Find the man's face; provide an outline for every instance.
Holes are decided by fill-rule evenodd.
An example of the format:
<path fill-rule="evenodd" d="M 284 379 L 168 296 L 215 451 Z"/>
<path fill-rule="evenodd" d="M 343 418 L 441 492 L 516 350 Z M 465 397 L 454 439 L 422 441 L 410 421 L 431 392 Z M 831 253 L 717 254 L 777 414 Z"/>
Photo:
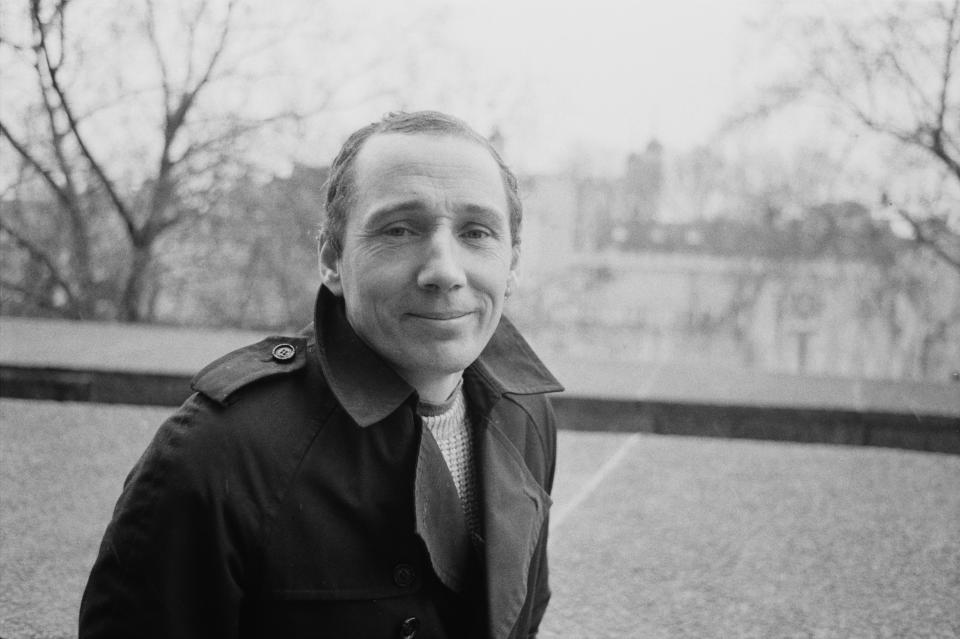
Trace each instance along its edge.
<path fill-rule="evenodd" d="M 320 252 L 324 283 L 336 294 L 344 298 L 348 320 L 356 333 L 414 386 L 458 374 L 478 357 L 500 321 L 508 281 L 514 277 L 515 254 L 511 244 L 508 204 L 499 166 L 486 149 L 472 141 L 452 136 L 390 133 L 372 136 L 356 156 L 354 172 L 356 198 L 347 220 L 340 257 L 336 257 L 328 242 Z"/>

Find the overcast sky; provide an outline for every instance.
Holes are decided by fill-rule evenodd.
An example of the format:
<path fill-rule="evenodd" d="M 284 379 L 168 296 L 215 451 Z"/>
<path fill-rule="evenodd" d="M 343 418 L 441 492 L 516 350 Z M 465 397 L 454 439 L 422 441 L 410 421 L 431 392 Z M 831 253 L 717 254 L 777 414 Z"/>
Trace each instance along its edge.
<path fill-rule="evenodd" d="M 752 25 L 778 4 L 848 10 L 871 0 L 802 0 L 632 0 L 303 0 L 280 3 L 249 0 L 242 13 L 247 29 L 261 27 L 273 57 L 245 57 L 239 67 L 250 72 L 262 71 L 256 85 L 245 85 L 231 96 L 215 94 L 226 110 L 263 106 L 263 114 L 292 102 L 309 111 L 327 88 L 337 89 L 336 109 L 325 108 L 307 125 L 284 138 L 277 136 L 257 150 L 281 171 L 293 160 L 314 164 L 327 164 L 348 132 L 392 109 L 438 108 L 462 116 L 486 134 L 496 126 L 504 135 L 507 159 L 523 173 L 558 171 L 578 161 L 585 170 L 618 172 L 627 154 L 644 149 L 654 136 L 673 154 L 708 143 L 722 122 L 750 102 L 762 76 L 775 67 L 762 44 L 767 35 Z M 157 83 L 135 71 L 150 65 L 151 50 L 141 43 L 139 55 L 106 24 L 130 5 L 104 0 L 87 3 L 71 19 L 91 21 L 91 28 L 81 30 L 87 42 L 97 33 L 104 53 L 93 67 L 113 71 L 113 67 L 133 70 L 134 83 Z M 176 60 L 185 36 L 175 0 L 158 4 L 168 56 Z M 124 142 L 128 135 L 115 126 L 119 141 L 109 141 L 110 130 L 98 136 L 105 146 Z M 110 72 L 85 76 L 84 82 L 110 76 Z M 238 32 L 241 47 L 253 30 Z M 135 31 L 123 34 L 127 39 L 140 37 Z"/>
<path fill-rule="evenodd" d="M 741 88 L 736 72 L 744 65 L 742 44 L 750 35 L 744 21 L 755 10 L 751 0 L 686 0 L 667 2 L 660 0 L 601 0 L 554 2 L 543 0 L 496 0 L 482 4 L 462 2 L 450 28 L 461 31 L 480 61 L 514 68 L 527 80 L 541 119 L 537 150 L 552 155 L 573 144 L 589 144 L 620 151 L 642 148 L 653 135 L 671 147 L 703 143 L 737 98 Z M 503 41 L 489 34 L 502 29 Z"/>
<path fill-rule="evenodd" d="M 757 34 L 747 23 L 772 4 L 770 0 L 489 0 L 415 0 L 395 4 L 378 0 L 360 0 L 349 7 L 336 1 L 327 7 L 352 14 L 364 28 L 351 34 L 355 48 L 366 46 L 388 60 L 415 57 L 415 79 L 404 88 L 406 108 L 442 108 L 465 117 L 485 133 L 496 123 L 504 131 L 509 159 L 527 171 L 555 169 L 569 163 L 574 155 L 588 155 L 601 164 L 609 157 L 617 167 L 628 152 L 643 149 L 654 135 L 670 148 L 682 150 L 707 141 L 720 122 L 750 90 L 754 64 L 750 51 Z M 355 124 L 379 116 L 383 102 L 362 101 L 344 117 Z M 302 59 L 313 59 L 306 44 Z M 358 96 L 370 87 L 356 86 Z"/>

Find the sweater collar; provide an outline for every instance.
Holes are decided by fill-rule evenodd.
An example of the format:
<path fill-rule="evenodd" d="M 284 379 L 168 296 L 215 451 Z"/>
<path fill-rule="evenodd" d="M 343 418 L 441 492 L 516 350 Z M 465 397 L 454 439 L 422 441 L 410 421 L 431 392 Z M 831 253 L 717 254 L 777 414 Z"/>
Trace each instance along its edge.
<path fill-rule="evenodd" d="M 349 324 L 342 300 L 322 285 L 316 302 L 314 323 L 320 364 L 328 384 L 341 405 L 359 426 L 369 426 L 384 419 L 415 394 L 415 390 L 392 369 L 387 362 L 362 341 Z M 477 360 L 469 367 L 493 394 L 534 394 L 562 391 L 562 387 L 511 323 L 503 316 L 492 338 Z"/>

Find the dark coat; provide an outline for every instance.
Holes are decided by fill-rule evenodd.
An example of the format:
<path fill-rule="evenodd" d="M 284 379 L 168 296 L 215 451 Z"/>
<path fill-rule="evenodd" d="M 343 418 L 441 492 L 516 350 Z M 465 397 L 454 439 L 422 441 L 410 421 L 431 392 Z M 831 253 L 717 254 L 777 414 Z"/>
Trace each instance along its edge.
<path fill-rule="evenodd" d="M 417 394 L 356 336 L 345 319 L 340 301 L 322 288 L 314 324 L 298 337 L 273 337 L 230 354 L 211 364 L 194 379 L 195 394 L 163 425 L 127 479 L 89 579 L 80 610 L 80 639 L 99 637 L 412 637 L 459 637 L 463 636 L 522 637 L 535 635 L 549 598 L 546 551 L 548 514 L 555 461 L 555 424 L 545 392 L 563 390 L 505 318 L 480 358 L 464 372 L 464 386 L 476 439 L 483 517 L 483 544 L 470 545 L 455 487 L 438 448 L 415 413 Z M 448 587 L 451 567 L 466 558 L 478 577 L 458 593 Z"/>

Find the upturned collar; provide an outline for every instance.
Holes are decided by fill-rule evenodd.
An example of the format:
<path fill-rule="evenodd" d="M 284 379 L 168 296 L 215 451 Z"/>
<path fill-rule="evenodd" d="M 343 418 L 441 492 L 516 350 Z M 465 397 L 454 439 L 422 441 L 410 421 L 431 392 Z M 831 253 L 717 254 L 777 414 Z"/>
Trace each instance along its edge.
<path fill-rule="evenodd" d="M 368 426 L 383 420 L 414 394 L 415 390 L 393 370 L 387 362 L 360 339 L 348 322 L 342 298 L 336 296 L 322 285 L 316 301 L 314 322 L 320 364 L 328 384 L 341 405 L 359 426 Z M 493 394 L 536 394 L 562 391 L 563 387 L 547 369 L 509 320 L 504 316 L 478 359 L 467 368 L 478 375 Z"/>

